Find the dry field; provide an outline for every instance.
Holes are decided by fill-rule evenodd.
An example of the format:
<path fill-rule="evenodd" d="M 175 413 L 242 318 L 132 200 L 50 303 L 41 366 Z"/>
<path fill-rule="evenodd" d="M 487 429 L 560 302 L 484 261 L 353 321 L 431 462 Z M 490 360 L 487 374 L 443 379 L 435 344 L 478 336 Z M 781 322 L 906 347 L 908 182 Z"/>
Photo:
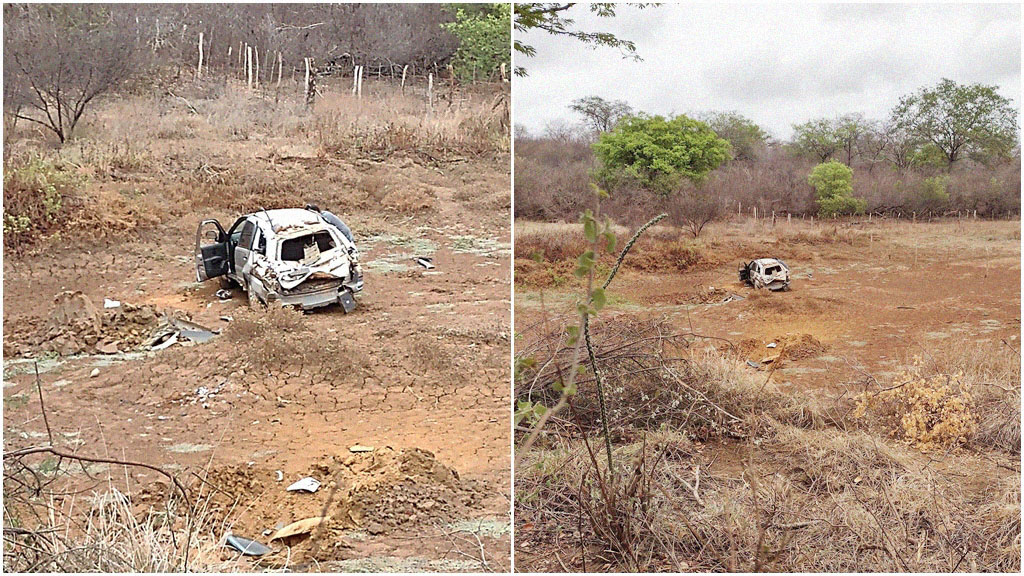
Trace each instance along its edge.
<path fill-rule="evenodd" d="M 406 88 L 367 79 L 359 100 L 344 82 L 319 84 L 324 97 L 309 111 L 301 101 L 301 87 L 252 93 L 230 81 L 183 82 L 166 95 L 110 97 L 88 112 L 74 139 L 60 149 L 28 125 L 7 136 L 5 172 L 34 163 L 63 184 L 62 209 L 42 236 L 12 243 L 4 261 L 4 454 L 52 442 L 59 451 L 92 458 L 84 463 L 45 452 L 4 460 L 4 568 L 11 570 L 205 571 L 279 569 L 325 571 L 503 570 L 509 568 L 508 380 L 510 251 L 507 86 L 482 86 L 443 92 L 430 111 L 424 80 Z M 349 223 L 361 251 L 366 285 L 349 316 L 336 306 L 307 314 L 286 310 L 250 311 L 243 292 L 221 301 L 216 282 L 196 284 L 193 254 L 197 222 L 215 216 L 227 227 L 238 215 L 262 208 L 300 207 L 308 201 L 331 210 Z M 184 317 L 221 333 L 206 343 L 149 351 L 144 343 L 165 317 Z M 256 560 L 222 546 L 226 532 L 267 543 L 271 532 L 299 519 L 327 516 L 312 532 L 273 541 L 274 552 Z M 287 491 L 284 487 L 308 474 L 324 484 L 314 495 Z M 61 315 L 55 299 L 68 290 L 84 293 Z M 431 256 L 437 268 L 428 271 L 414 264 L 412 256 Z M 121 309 L 103 309 L 104 298 L 122 301 Z M 143 462 L 158 470 L 101 460 Z M 17 192 L 5 177 L 5 202 Z M 186 498 L 164 472 L 180 482 Z"/>
<path fill-rule="evenodd" d="M 748 219 L 714 224 L 695 242 L 678 230 L 658 226 L 637 243 L 608 292 L 607 305 L 592 322 L 595 356 L 603 378 L 616 476 L 609 482 L 593 372 L 584 372 L 570 407 L 552 419 L 516 474 L 516 569 L 520 571 L 1020 571 L 1020 221 L 910 221 L 758 222 Z M 516 381 L 517 400 L 555 402 L 550 385 L 568 364 L 569 350 L 559 328 L 568 325 L 580 285 L 571 272 L 584 245 L 580 226 L 517 221 L 515 255 L 515 345 L 517 357 L 535 360 Z M 737 269 L 743 259 L 778 256 L 791 267 L 794 279 L 788 293 L 757 292 L 738 283 Z M 598 278 L 603 278 L 615 259 L 606 255 L 597 262 Z"/>

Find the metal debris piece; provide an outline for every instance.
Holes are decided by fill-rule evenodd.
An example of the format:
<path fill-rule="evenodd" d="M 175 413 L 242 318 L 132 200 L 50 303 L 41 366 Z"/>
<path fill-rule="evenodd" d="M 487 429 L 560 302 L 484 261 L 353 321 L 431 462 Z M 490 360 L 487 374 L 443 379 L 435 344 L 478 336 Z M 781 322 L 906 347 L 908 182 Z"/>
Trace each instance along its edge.
<path fill-rule="evenodd" d="M 369 446 L 355 445 L 349 448 L 350 452 L 355 453 L 364 453 L 371 452 L 375 449 Z"/>
<path fill-rule="evenodd" d="M 777 347 L 777 344 L 774 342 L 770 342 L 772 343 L 767 344 L 766 348 L 772 349 Z"/>
<path fill-rule="evenodd" d="M 413 260 L 418 264 L 424 268 L 430 270 L 435 268 L 435 266 L 432 262 L 432 258 L 420 257 L 414 257 Z"/>
<path fill-rule="evenodd" d="M 212 339 L 215 334 L 211 331 L 203 330 L 181 330 L 179 333 L 180 337 L 197 343 L 204 343 Z"/>
<path fill-rule="evenodd" d="M 170 336 L 163 340 L 157 339 L 159 343 L 155 345 L 151 344 L 150 349 L 154 351 L 164 350 L 169 347 L 178 342 L 178 332 L 172 332 Z M 162 338 L 163 336 L 159 337 Z"/>
<path fill-rule="evenodd" d="M 302 491 L 311 493 L 315 493 L 319 488 L 321 484 L 317 479 L 310 477 L 304 477 L 287 487 L 287 491 Z"/>
<path fill-rule="evenodd" d="M 753 361 L 747 360 L 746 363 L 749 366 L 756 369 L 760 369 L 761 365 L 758 363 Z"/>
<path fill-rule="evenodd" d="M 232 292 L 227 289 L 220 289 L 216 291 L 216 296 L 221 300 L 228 300 L 232 298 Z"/>
<path fill-rule="evenodd" d="M 346 314 L 354 310 L 356 304 L 352 293 L 349 289 L 344 289 L 339 292 L 337 299 Z"/>
<path fill-rule="evenodd" d="M 734 293 L 731 293 L 725 297 L 722 303 L 728 303 L 734 301 L 744 300 L 744 297 Z"/>
<path fill-rule="evenodd" d="M 246 556 L 261 556 L 266 554 L 272 552 L 272 549 L 256 541 L 234 535 L 230 533 L 225 536 L 225 544 L 240 552 Z"/>
<path fill-rule="evenodd" d="M 233 321 L 233 317 L 229 315 L 223 315 L 225 316 L 220 316 L 219 319 L 225 322 L 229 322 Z"/>
<path fill-rule="evenodd" d="M 105 298 L 104 301 L 104 308 L 107 309 L 117 308 L 121 307 L 121 302 L 116 300 Z"/>
<path fill-rule="evenodd" d="M 283 473 L 280 469 L 275 471 L 276 475 L 276 481 L 279 482 L 283 481 Z"/>

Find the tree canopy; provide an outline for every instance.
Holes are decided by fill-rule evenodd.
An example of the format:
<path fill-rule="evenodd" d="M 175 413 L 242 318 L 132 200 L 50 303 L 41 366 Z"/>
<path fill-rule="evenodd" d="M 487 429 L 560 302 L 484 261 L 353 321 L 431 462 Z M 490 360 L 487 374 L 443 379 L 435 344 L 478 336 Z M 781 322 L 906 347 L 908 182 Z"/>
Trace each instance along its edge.
<path fill-rule="evenodd" d="M 617 122 L 623 118 L 632 115 L 633 111 L 629 104 L 621 100 L 606 100 L 597 96 L 575 99 L 569 108 L 584 117 L 584 123 L 591 129 L 599 133 L 607 132 L 613 129 Z"/>
<path fill-rule="evenodd" d="M 944 79 L 935 86 L 922 88 L 910 95 L 903 97 L 892 113 L 892 121 L 894 125 L 905 130 L 921 141 L 934 145 L 944 156 L 948 167 L 952 165 L 966 153 L 983 153 L 1011 149 L 1017 143 L 1017 111 L 1010 100 L 997 93 L 997 87 L 980 84 L 960 84 L 948 79 Z"/>
<path fill-rule="evenodd" d="M 732 148 L 732 157 L 737 160 L 753 160 L 762 152 L 767 143 L 768 135 L 763 129 L 751 120 L 736 112 L 708 112 L 701 115 L 700 119 L 709 125 L 718 136 L 728 141 Z"/>
<path fill-rule="evenodd" d="M 515 3 L 514 8 L 514 24 L 516 32 L 523 33 L 533 29 L 541 30 L 553 35 L 573 38 L 591 47 L 603 46 L 617 48 L 621 51 L 624 58 L 636 60 L 641 60 L 632 41 L 619 38 L 608 32 L 591 32 L 575 29 L 575 20 L 566 16 L 566 12 L 577 3 Z M 620 5 L 613 3 L 591 3 L 586 5 L 593 14 L 605 18 L 614 17 Z M 517 38 L 513 44 L 514 50 L 526 56 L 535 56 L 536 49 Z M 520 76 L 527 75 L 524 67 L 516 66 L 516 74 Z M 643 9 L 651 4 L 629 4 L 630 7 Z"/>
<path fill-rule="evenodd" d="M 624 175 L 633 178 L 643 187 L 664 194 L 671 192 L 684 178 L 696 183 L 702 182 L 708 174 L 728 159 L 729 143 L 721 138 L 706 124 L 683 115 L 672 117 L 640 115 L 622 119 L 612 131 L 601 134 L 593 149 L 601 164 L 598 174 L 599 180 L 606 185 L 619 181 Z"/>

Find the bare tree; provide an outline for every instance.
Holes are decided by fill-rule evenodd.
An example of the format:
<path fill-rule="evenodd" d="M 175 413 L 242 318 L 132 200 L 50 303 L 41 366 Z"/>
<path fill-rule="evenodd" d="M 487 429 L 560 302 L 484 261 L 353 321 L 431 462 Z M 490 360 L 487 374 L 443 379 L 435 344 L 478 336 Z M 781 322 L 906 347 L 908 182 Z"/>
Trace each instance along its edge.
<path fill-rule="evenodd" d="M 633 111 L 629 104 L 621 100 L 608 100 L 595 96 L 575 99 L 569 108 L 583 116 L 585 125 L 598 133 L 612 131 L 616 123 L 624 117 L 632 115 Z"/>
<path fill-rule="evenodd" d="M 723 211 L 723 200 L 721 195 L 691 186 L 687 186 L 666 199 L 666 211 L 677 225 L 684 226 L 690 233 L 694 239 L 698 238 L 704 227 L 720 216 Z"/>
<path fill-rule="evenodd" d="M 133 61 L 136 45 L 125 32 L 125 28 L 109 7 L 97 5 L 4 5 L 5 88 L 10 84 L 17 95 L 13 101 L 4 100 L 5 111 L 15 118 L 38 124 L 52 131 L 62 143 L 70 137 L 88 105 L 98 96 L 111 90 L 128 78 L 133 70 Z"/>

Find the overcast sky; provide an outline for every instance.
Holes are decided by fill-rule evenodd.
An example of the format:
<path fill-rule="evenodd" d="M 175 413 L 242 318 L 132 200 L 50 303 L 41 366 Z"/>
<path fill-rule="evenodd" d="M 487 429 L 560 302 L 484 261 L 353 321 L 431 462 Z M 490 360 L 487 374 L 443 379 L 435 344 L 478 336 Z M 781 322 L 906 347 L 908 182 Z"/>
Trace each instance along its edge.
<path fill-rule="evenodd" d="M 1021 5 L 664 5 L 643 10 L 622 6 L 615 18 L 598 18 L 579 5 L 567 11 L 582 31 L 608 31 L 635 42 L 642 63 L 623 59 L 619 50 L 610 48 L 591 49 L 574 40 L 534 31 L 518 37 L 538 51 L 532 59 L 515 53 L 515 64 L 527 68 L 528 77 L 514 79 L 515 122 L 537 135 L 550 123 L 579 121 L 567 107 L 576 98 L 593 95 L 626 101 L 637 110 L 662 115 L 715 110 L 735 110 L 755 121 L 777 138 L 789 139 L 792 125 L 813 118 L 859 112 L 870 118 L 884 118 L 903 95 L 947 77 L 962 83 L 998 84 L 1001 93 L 1020 108 Z"/>

